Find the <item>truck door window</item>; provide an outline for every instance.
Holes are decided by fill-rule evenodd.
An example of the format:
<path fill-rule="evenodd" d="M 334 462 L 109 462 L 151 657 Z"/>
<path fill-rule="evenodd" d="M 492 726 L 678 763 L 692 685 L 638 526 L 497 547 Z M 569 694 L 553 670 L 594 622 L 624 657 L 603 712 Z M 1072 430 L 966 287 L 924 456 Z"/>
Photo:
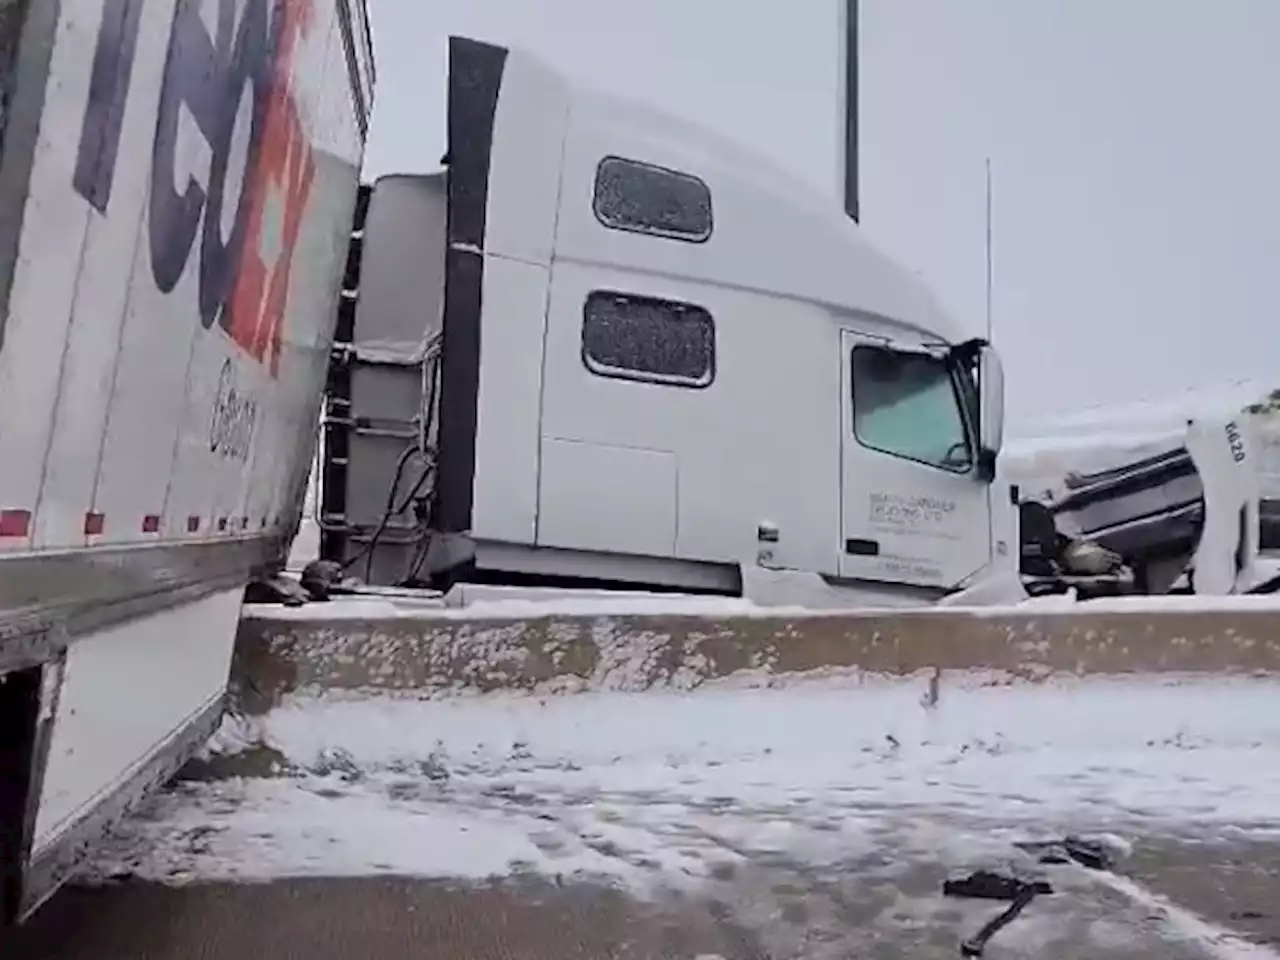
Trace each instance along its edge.
<path fill-rule="evenodd" d="M 857 346 L 851 356 L 853 420 L 855 437 L 866 448 L 958 473 L 972 469 L 973 457 L 951 368 L 946 360 L 922 353 L 902 352 L 879 347 Z"/>

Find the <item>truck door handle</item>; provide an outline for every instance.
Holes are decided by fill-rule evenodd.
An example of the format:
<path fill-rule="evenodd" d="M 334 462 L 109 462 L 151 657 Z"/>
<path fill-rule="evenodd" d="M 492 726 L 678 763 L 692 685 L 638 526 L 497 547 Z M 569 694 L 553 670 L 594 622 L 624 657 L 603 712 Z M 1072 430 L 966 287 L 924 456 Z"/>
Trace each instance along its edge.
<path fill-rule="evenodd" d="M 862 539 L 847 539 L 845 543 L 845 550 L 846 554 L 858 556 L 878 556 L 880 548 L 878 541 Z"/>

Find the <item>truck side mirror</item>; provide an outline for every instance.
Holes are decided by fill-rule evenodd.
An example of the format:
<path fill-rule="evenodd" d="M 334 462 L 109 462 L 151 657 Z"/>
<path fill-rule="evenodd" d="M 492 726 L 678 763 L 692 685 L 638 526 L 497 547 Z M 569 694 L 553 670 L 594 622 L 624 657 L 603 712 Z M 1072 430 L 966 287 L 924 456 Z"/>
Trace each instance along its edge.
<path fill-rule="evenodd" d="M 1004 373 L 999 356 L 989 344 L 982 347 L 979 358 L 980 461 L 982 455 L 989 454 L 992 462 L 991 472 L 994 477 L 994 462 L 1003 445 L 1004 413 Z"/>
<path fill-rule="evenodd" d="M 996 476 L 996 464 L 997 456 L 996 452 L 983 446 L 979 448 L 976 466 L 977 478 L 984 483 L 990 483 L 994 481 Z"/>

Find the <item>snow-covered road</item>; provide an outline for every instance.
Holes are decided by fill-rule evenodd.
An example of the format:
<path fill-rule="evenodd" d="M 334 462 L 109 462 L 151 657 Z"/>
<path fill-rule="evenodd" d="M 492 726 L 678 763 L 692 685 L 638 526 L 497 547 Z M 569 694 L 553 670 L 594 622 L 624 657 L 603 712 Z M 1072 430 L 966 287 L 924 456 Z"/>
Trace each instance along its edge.
<path fill-rule="evenodd" d="M 776 940 L 776 956 L 829 926 L 831 951 L 808 945 L 802 956 L 844 956 L 866 938 L 975 926 L 992 908 L 941 898 L 937 887 L 946 872 L 997 864 L 1035 870 L 1013 841 L 1079 831 L 1107 831 L 1130 837 L 1273 837 L 1280 826 L 1280 683 L 1261 679 L 1086 680 L 1039 685 L 988 686 L 976 675 L 971 684 L 951 683 L 935 703 L 927 681 L 820 678 L 757 690 L 720 682 L 692 692 L 592 693 L 546 697 L 492 694 L 422 700 L 363 696 L 293 699 L 262 717 L 227 720 L 197 777 L 180 783 L 127 825 L 95 866 L 99 875 L 127 874 L 164 883 L 271 880 L 286 877 L 413 877 L 475 882 L 497 877 L 606 882 L 644 899 L 713 896 Z M 1037 949 L 1075 947 L 1129 934 L 1151 936 L 1143 889 L 1045 900 L 1000 941 Z M 1180 915 L 1163 923 L 1161 935 L 1197 945 L 1187 956 L 1274 958 Z M 852 877 L 875 897 L 861 902 L 865 923 L 849 924 L 850 895 L 830 892 Z M 790 924 L 776 890 L 799 883 L 804 919 Z M 1062 889 L 1099 890 L 1097 879 L 1073 874 L 1054 880 Z"/>

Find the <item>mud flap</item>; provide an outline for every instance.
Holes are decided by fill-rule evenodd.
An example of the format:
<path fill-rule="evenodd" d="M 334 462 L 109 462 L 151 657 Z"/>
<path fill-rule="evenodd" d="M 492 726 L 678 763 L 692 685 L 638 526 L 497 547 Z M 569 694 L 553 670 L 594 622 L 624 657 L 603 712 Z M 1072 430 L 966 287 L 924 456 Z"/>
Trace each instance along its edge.
<path fill-rule="evenodd" d="M 1192 585 L 1196 594 L 1217 595 L 1248 592 L 1258 580 L 1257 565 L 1260 526 L 1259 513 L 1260 486 L 1256 466 L 1256 454 L 1245 426 L 1235 419 L 1212 418 L 1188 422 L 1186 444 L 1200 477 L 1203 489 L 1204 519 L 1200 538 L 1192 560 Z"/>

